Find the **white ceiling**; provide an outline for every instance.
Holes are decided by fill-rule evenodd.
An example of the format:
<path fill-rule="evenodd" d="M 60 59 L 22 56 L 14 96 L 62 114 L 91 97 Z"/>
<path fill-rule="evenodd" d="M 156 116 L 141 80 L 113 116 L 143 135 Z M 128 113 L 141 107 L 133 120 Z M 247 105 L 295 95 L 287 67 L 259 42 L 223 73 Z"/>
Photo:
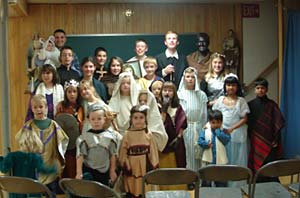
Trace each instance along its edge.
<path fill-rule="evenodd" d="M 68 4 L 91 3 L 247 3 L 260 2 L 265 0 L 27 0 L 27 3 L 34 4 L 50 4 L 48 3 L 55 4 L 59 3 L 64 4 Z"/>

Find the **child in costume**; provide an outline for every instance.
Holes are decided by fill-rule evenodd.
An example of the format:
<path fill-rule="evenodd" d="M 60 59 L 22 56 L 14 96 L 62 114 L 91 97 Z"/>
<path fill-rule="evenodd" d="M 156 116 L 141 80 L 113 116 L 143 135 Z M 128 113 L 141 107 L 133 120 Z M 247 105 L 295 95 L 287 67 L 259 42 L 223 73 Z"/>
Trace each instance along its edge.
<path fill-rule="evenodd" d="M 142 179 L 146 172 L 153 169 L 157 168 L 159 163 L 158 150 L 152 133 L 148 130 L 146 121 L 148 106 L 144 105 L 137 105 L 133 106 L 130 112 L 130 126 L 125 132 L 120 149 L 120 156 L 119 160 L 122 167 L 124 171 L 124 186 L 126 192 L 134 197 L 139 197 L 142 193 Z"/>
<path fill-rule="evenodd" d="M 16 140 L 21 146 L 24 142 L 28 141 L 30 147 L 29 152 L 33 152 L 41 154 L 42 158 L 47 166 L 54 166 L 57 168 L 58 172 L 54 174 L 39 174 L 38 180 L 45 185 L 55 194 L 58 192 L 58 181 L 61 174 L 63 170 L 65 161 L 64 157 L 67 147 L 69 141 L 68 137 L 58 124 L 53 120 L 46 117 L 47 113 L 47 103 L 46 99 L 43 95 L 37 94 L 32 97 L 31 102 L 31 108 L 34 115 L 34 119 L 27 121 L 21 129 L 16 135 Z"/>
<path fill-rule="evenodd" d="M 230 140 L 230 134 L 227 134 L 223 128 L 222 127 L 222 123 L 223 117 L 221 112 L 217 110 L 211 110 L 208 115 L 208 119 L 209 121 L 200 132 L 199 136 L 198 143 L 203 149 L 202 160 L 202 166 L 206 166 L 209 164 L 219 164 L 223 165 L 228 163 L 228 162 L 225 145 L 226 146 Z M 225 187 L 227 183 L 221 182 L 216 181 L 214 182 L 217 187 Z M 212 186 L 211 181 L 202 181 L 202 186 Z"/>
<path fill-rule="evenodd" d="M 108 116 L 107 112 L 102 105 L 97 104 L 93 104 L 88 107 L 88 119 L 90 123 L 91 127 L 88 131 L 79 136 L 77 140 L 77 163 L 76 179 L 82 179 L 84 175 L 89 174 L 93 180 L 100 182 L 108 186 L 110 179 L 112 183 L 116 180 L 117 176 L 116 171 L 115 173 L 116 167 L 117 143 L 114 134 L 108 127 L 107 123 L 111 122 L 112 117 Z"/>

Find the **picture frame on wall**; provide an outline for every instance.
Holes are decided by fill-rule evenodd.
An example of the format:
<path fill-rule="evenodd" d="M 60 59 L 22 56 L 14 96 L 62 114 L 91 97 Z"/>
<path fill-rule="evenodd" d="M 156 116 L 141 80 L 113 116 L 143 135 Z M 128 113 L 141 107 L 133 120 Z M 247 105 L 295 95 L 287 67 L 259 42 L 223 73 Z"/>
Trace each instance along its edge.
<path fill-rule="evenodd" d="M 130 67 L 133 71 L 133 76 L 135 76 L 139 78 L 143 77 L 142 76 L 142 74 L 139 61 L 137 59 L 136 61 L 132 61 L 126 62 L 123 66 L 124 70 L 126 69 L 127 72 Z"/>

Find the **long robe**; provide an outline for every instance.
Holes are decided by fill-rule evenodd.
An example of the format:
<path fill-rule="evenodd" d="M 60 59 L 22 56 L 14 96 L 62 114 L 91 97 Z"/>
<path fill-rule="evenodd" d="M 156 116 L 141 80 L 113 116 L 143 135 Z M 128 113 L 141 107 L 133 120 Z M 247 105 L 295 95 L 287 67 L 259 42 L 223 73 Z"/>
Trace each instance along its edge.
<path fill-rule="evenodd" d="M 126 191 L 136 196 L 142 195 L 142 179 L 146 172 L 153 169 L 157 168 L 159 163 L 158 151 L 153 135 L 150 131 L 147 132 L 145 128 L 140 130 L 127 130 L 124 135 L 123 138 L 120 150 L 120 155 L 119 160 L 122 167 L 124 171 L 124 186 Z"/>
<path fill-rule="evenodd" d="M 248 116 L 248 132 L 250 139 L 250 151 L 248 161 L 248 167 L 255 171 L 259 169 L 262 165 L 268 162 L 276 160 L 282 158 L 282 149 L 280 137 L 280 131 L 284 126 L 284 119 L 277 104 L 265 96 L 266 97 L 258 97 L 252 100 L 248 104 L 250 109 L 250 113 Z M 273 148 L 272 144 L 276 144 L 278 146 Z"/>

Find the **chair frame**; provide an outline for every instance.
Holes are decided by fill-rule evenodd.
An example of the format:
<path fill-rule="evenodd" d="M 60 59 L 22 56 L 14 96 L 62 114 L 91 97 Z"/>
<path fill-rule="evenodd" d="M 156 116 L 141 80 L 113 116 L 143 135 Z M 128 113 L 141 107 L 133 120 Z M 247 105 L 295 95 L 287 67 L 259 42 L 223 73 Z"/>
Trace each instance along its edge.
<path fill-rule="evenodd" d="M 195 192 L 194 196 L 195 198 L 199 198 L 199 178 L 198 173 L 190 169 L 184 168 L 160 168 L 147 172 L 147 173 L 143 178 L 142 198 L 143 197 L 145 198 L 146 189 L 145 188 L 146 184 L 157 185 L 172 185 L 191 184 L 195 183 Z"/>
<path fill-rule="evenodd" d="M 252 196 L 252 198 L 254 198 L 255 193 L 256 183 L 258 176 L 260 175 L 268 177 L 291 176 L 289 175 L 299 174 L 300 172 L 300 159 L 290 159 L 286 160 L 277 160 L 266 164 L 260 168 L 258 170 L 255 175 L 253 179 Z M 297 193 L 300 193 L 300 189 L 299 187 L 299 192 Z"/>
<path fill-rule="evenodd" d="M 107 186 L 99 182 L 94 181 L 77 179 L 68 178 L 64 178 L 59 181 L 59 185 L 66 195 L 73 195 L 81 197 L 88 197 L 92 198 L 93 197 L 97 198 L 102 197 L 99 195 L 103 195 L 105 197 L 111 197 L 120 198 L 120 197 L 114 190 Z"/>
<path fill-rule="evenodd" d="M 200 180 L 215 181 L 223 182 L 230 181 L 238 181 L 247 180 L 248 186 L 248 192 L 250 198 L 252 193 L 251 188 L 252 177 L 253 178 L 252 172 L 249 168 L 241 166 L 235 165 L 217 165 L 213 164 L 200 168 L 198 171 L 200 179 Z M 242 193 L 242 188 L 241 190 L 241 195 Z"/>
<path fill-rule="evenodd" d="M 36 180 L 30 178 L 13 176 L 0 176 L 0 188 L 1 192 L 5 191 L 9 193 L 24 194 L 42 194 L 49 198 L 53 196 L 51 191 L 49 190 L 47 186 L 43 184 Z"/>

